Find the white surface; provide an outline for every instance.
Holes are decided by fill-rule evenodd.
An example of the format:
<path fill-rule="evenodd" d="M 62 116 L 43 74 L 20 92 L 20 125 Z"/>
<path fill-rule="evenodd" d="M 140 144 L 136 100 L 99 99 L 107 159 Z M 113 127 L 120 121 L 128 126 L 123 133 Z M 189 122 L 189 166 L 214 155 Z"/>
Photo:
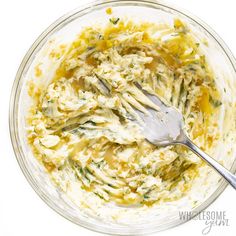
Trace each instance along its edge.
<path fill-rule="evenodd" d="M 91 236 L 96 235 L 101 235 L 75 225 L 60 216 L 48 207 L 36 194 L 27 182 L 20 169 L 16 161 L 11 145 L 8 127 L 8 110 L 11 87 L 18 67 L 23 57 L 27 50 L 40 33 L 50 24 L 63 14 L 77 7 L 91 1 L 87 0 L 81 0 L 77 1 L 73 0 L 57 1 L 43 0 L 39 1 L 25 0 L 18 1 L 10 0 L 6 1 L 1 1 L 0 6 L 1 11 L 0 16 L 0 27 L 1 31 L 0 42 L 0 68 L 1 72 L 0 99 L 1 103 L 0 122 L 1 159 L 0 166 L 0 236 L 10 236 L 21 235 L 28 236 L 55 235 L 59 236 L 66 235 L 72 236 L 79 235 Z M 169 3 L 173 3 L 193 13 L 209 24 L 223 39 L 227 44 L 236 56 L 236 38 L 235 25 L 236 17 L 235 10 L 236 4 L 234 0 L 223 1 L 189 0 L 169 0 Z M 236 235 L 236 207 L 235 205 L 236 193 L 229 185 L 225 191 L 207 210 L 212 211 L 225 211 L 230 225 L 227 227 L 223 226 L 213 227 L 211 231 L 208 235 L 218 236 L 223 234 L 229 236 Z M 191 236 L 200 235 L 202 230 L 205 226 L 205 221 L 195 220 L 167 231 L 156 234 L 162 236 L 191 234 Z"/>

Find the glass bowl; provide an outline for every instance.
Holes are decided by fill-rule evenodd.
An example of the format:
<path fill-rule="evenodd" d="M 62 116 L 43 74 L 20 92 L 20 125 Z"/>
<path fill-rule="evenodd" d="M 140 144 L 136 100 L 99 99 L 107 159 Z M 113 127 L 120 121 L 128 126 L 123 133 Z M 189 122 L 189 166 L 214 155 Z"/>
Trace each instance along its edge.
<path fill-rule="evenodd" d="M 33 77 L 34 67 L 47 53 L 52 45 L 71 42 L 83 26 L 91 25 L 96 21 L 94 20 L 103 22 L 108 20 L 109 16 L 105 14 L 105 10 L 111 6 L 116 16 L 126 16 L 136 19 L 148 21 L 171 23 L 176 16 L 186 22 L 196 37 L 207 42 L 202 47 L 217 77 L 217 81 L 225 88 L 224 101 L 224 108 L 222 112 L 222 132 L 234 124 L 224 124 L 224 116 L 229 115 L 226 111 L 235 111 L 236 71 L 236 64 L 231 52 L 217 34 L 207 25 L 193 15 L 161 1 L 145 0 L 137 0 L 123 1 L 109 0 L 107 1 L 98 1 L 68 13 L 59 19 L 45 30 L 39 37 L 31 47 L 25 56 L 19 68 L 13 85 L 10 103 L 9 118 L 11 139 L 17 160 L 26 178 L 35 191 L 43 200 L 49 206 L 61 215 L 74 223 L 95 231 L 106 233 L 124 235 L 141 235 L 166 229 L 181 224 L 189 219 L 181 220 L 179 216 L 179 211 L 186 209 L 190 212 L 192 217 L 203 210 L 213 202 L 224 190 L 227 184 L 224 180 L 217 175 L 208 183 L 209 187 L 201 197 L 202 200 L 196 206 L 189 208 L 179 206 L 179 209 L 171 210 L 165 214 L 155 214 L 144 221 L 133 223 L 126 222 L 126 223 L 107 222 L 99 218 L 94 217 L 85 213 L 81 210 L 61 191 L 53 185 L 44 169 L 32 154 L 26 138 L 26 128 L 25 117 L 31 103 L 30 98 L 27 92 L 27 82 Z M 227 140 L 227 136 L 224 143 L 220 144 L 214 154 L 214 157 L 233 172 L 235 172 L 236 166 L 234 159 L 236 152 L 234 146 L 235 140 Z M 40 82 L 44 83 L 48 83 L 53 73 L 53 66 L 52 70 L 45 79 Z M 48 67 L 51 62 L 46 62 Z"/>

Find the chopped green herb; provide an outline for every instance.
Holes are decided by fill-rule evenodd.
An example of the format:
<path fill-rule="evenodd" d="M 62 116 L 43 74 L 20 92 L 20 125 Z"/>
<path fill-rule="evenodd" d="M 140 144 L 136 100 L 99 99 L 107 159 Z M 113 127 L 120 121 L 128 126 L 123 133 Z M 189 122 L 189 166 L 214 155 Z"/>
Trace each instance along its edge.
<path fill-rule="evenodd" d="M 180 86 L 179 96 L 181 96 L 185 90 L 184 85 L 184 81 L 182 79 L 182 82 Z"/>
<path fill-rule="evenodd" d="M 94 49 L 96 47 L 92 46 L 88 46 L 87 49 L 89 51 Z"/>
<path fill-rule="evenodd" d="M 104 36 L 100 34 L 98 36 L 99 41 L 100 40 L 104 40 Z"/>
<path fill-rule="evenodd" d="M 81 168 L 79 168 L 79 171 L 82 176 L 83 173 L 83 169 Z"/>
<path fill-rule="evenodd" d="M 156 79 L 159 80 L 160 80 L 162 76 L 158 73 L 156 75 Z"/>
<path fill-rule="evenodd" d="M 90 120 L 84 123 L 86 124 L 90 124 L 96 126 L 96 123 L 94 121 L 90 121 Z"/>
<path fill-rule="evenodd" d="M 75 134 L 77 134 L 79 130 L 77 129 L 73 129 L 75 130 L 71 130 L 70 133 Z"/>
<path fill-rule="evenodd" d="M 191 71 L 196 71 L 196 69 L 195 68 L 190 66 L 189 69 Z"/>
<path fill-rule="evenodd" d="M 47 113 L 48 109 L 48 107 L 42 107 L 42 113 L 45 114 Z"/>
<path fill-rule="evenodd" d="M 209 98 L 209 102 L 216 108 L 222 105 L 222 102 L 219 100 L 213 99 L 211 95 Z"/>
<path fill-rule="evenodd" d="M 120 19 L 121 18 L 110 18 L 109 20 L 112 24 L 116 25 Z"/>
<path fill-rule="evenodd" d="M 106 189 L 104 189 L 105 192 L 109 194 L 110 192 Z"/>
<path fill-rule="evenodd" d="M 72 125 L 68 125 L 62 128 L 61 131 L 63 132 L 68 131 L 72 131 L 77 130 L 78 132 L 78 124 L 70 124 Z"/>
<path fill-rule="evenodd" d="M 85 166 L 84 171 L 89 173 L 89 174 L 93 175 L 93 173 L 86 167 Z"/>
<path fill-rule="evenodd" d="M 205 55 L 201 55 L 200 58 L 200 62 L 202 70 L 203 69 L 205 69 L 206 60 Z"/>
<path fill-rule="evenodd" d="M 100 193 L 95 192 L 93 193 L 98 196 L 100 198 L 104 200 L 106 199 L 102 198 L 104 197 L 99 194 Z"/>
<path fill-rule="evenodd" d="M 92 162 L 99 168 L 100 168 L 104 165 L 105 161 L 103 160 L 102 160 L 98 162 Z"/>

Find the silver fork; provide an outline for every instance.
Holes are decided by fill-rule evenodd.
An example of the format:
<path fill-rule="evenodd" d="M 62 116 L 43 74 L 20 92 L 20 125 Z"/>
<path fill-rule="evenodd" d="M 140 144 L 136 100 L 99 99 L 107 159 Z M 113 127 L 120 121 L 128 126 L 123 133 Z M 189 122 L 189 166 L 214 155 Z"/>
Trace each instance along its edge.
<path fill-rule="evenodd" d="M 189 139 L 183 128 L 184 127 L 184 123 L 182 114 L 174 107 L 165 105 L 157 96 L 149 94 L 144 90 L 137 83 L 136 85 L 151 101 L 157 105 L 161 109 L 158 111 L 154 110 L 151 108 L 147 108 L 149 114 L 145 114 L 135 108 L 133 108 L 143 122 L 139 123 L 140 127 L 141 126 L 144 137 L 151 143 L 157 146 L 163 146 L 174 145 L 179 144 L 187 147 L 205 161 L 212 167 L 236 190 L 236 176 L 203 151 Z M 101 85 L 104 90 L 108 93 L 110 89 L 101 80 Z"/>

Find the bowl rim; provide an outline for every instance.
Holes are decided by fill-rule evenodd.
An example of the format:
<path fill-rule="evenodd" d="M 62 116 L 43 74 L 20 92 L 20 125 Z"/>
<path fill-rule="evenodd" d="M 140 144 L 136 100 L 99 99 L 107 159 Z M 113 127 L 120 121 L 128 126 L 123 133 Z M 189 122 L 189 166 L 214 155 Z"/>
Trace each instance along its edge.
<path fill-rule="evenodd" d="M 166 1 L 160 0 L 105 0 L 107 1 L 98 0 L 87 4 L 85 4 L 65 14 L 59 18 L 42 32 L 28 50 L 23 59 L 17 71 L 10 95 L 9 112 L 9 129 L 11 141 L 15 156 L 20 167 L 24 175 L 28 182 L 37 194 L 47 205 L 61 216 L 75 224 L 96 232 L 117 235 L 134 235 L 134 231 L 127 230 L 127 229 L 122 232 L 117 232 L 116 229 L 96 225 L 92 223 L 79 219 L 76 222 L 71 215 L 66 214 L 39 188 L 36 182 L 28 171 L 22 157 L 24 156 L 18 141 L 18 133 L 17 116 L 18 112 L 14 112 L 17 110 L 17 102 L 19 98 L 20 92 L 19 88 L 22 82 L 22 75 L 28 62 L 33 54 L 36 53 L 36 49 L 42 44 L 45 39 L 56 31 L 61 25 L 69 23 L 74 16 L 80 17 L 93 11 L 93 10 L 108 7 L 112 7 L 112 4 L 127 6 L 134 4 L 138 6 L 152 6 L 156 8 L 159 6 L 172 10 L 183 16 L 188 18 L 204 29 L 216 42 L 220 47 L 229 60 L 236 74 L 236 61 L 232 53 L 226 44 L 216 32 L 208 25 L 196 16 L 174 4 L 166 3 Z M 219 186 L 202 204 L 197 207 L 188 219 L 182 220 L 176 220 L 170 223 L 162 225 L 160 228 L 155 228 L 144 231 L 135 232 L 135 235 L 143 235 L 158 232 L 164 230 L 183 224 L 196 216 L 212 204 L 226 188 L 228 184 L 226 181 L 221 178 Z M 230 170 L 234 174 L 236 170 L 236 161 L 235 159 Z"/>

